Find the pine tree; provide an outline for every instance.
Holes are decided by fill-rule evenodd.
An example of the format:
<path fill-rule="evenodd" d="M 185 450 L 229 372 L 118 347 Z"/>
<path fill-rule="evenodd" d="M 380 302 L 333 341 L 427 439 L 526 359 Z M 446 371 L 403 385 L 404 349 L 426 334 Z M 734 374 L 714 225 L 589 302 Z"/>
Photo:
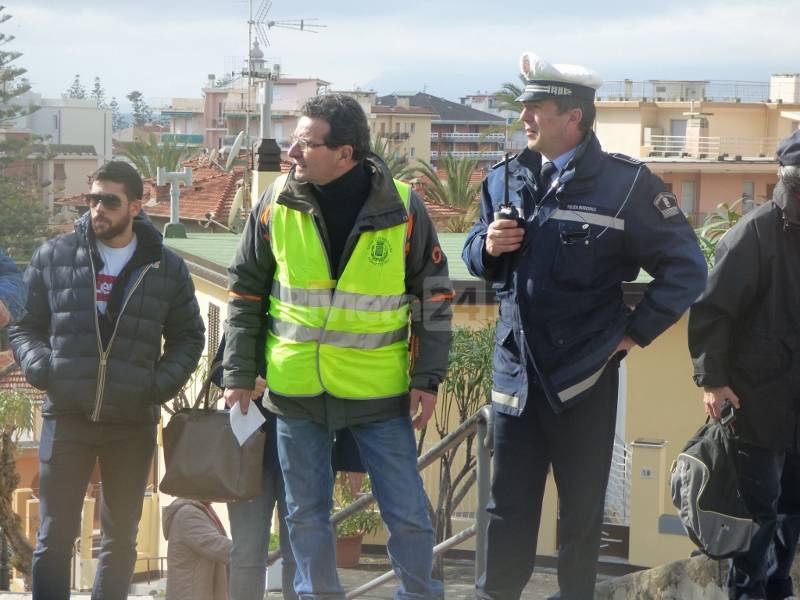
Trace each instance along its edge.
<path fill-rule="evenodd" d="M 69 98 L 80 99 L 86 99 L 86 90 L 80 80 L 80 75 L 76 74 L 72 84 L 67 91 L 67 95 Z"/>
<path fill-rule="evenodd" d="M 48 216 L 39 193 L 38 183 L 29 181 L 15 170 L 15 166 L 21 164 L 25 172 L 25 163 L 31 152 L 30 142 L 10 141 L 3 137 L 0 140 L 0 239 L 0 245 L 16 258 L 27 260 L 36 244 L 47 234 Z M 0 529 L 12 548 L 14 566 L 23 573 L 29 575 L 31 571 L 32 549 L 25 535 L 20 518 L 11 508 L 12 495 L 17 484 L 16 455 L 12 434 L 22 421 L 29 424 L 32 419 L 31 405 L 18 402 L 21 410 L 11 410 L 11 403 L 7 395 L 0 398 Z M 22 54 L 5 48 L 15 37 L 0 30 L 0 127 L 34 111 L 35 107 L 25 102 L 23 97 L 31 88 L 22 78 L 26 70 L 13 64 Z M 0 28 L 11 18 L 0 5 Z"/>
<path fill-rule="evenodd" d="M 107 108 L 107 105 L 105 101 L 105 90 L 101 84 L 100 78 L 96 76 L 94 80 L 93 88 L 90 93 L 90 96 L 95 99 L 97 106 L 101 108 Z"/>
<path fill-rule="evenodd" d="M 119 105 L 116 97 L 112 97 L 111 101 L 109 105 L 112 112 L 112 130 L 115 132 L 125 128 L 127 125 L 127 120 L 121 114 L 119 110 Z"/>
<path fill-rule="evenodd" d="M 125 97 L 132 103 L 133 117 L 133 124 L 136 126 L 140 126 L 152 121 L 152 112 L 151 110 L 145 101 L 141 92 L 137 90 L 133 90 Z"/>

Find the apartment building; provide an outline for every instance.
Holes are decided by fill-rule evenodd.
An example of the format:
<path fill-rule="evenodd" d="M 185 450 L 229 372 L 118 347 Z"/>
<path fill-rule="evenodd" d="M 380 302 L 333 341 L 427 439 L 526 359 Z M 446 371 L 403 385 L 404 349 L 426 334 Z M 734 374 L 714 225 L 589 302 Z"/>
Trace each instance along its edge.
<path fill-rule="evenodd" d="M 676 195 L 683 211 L 698 223 L 721 202 L 733 203 L 741 198 L 746 204 L 758 204 L 771 197 L 777 178 L 776 146 L 779 140 L 791 134 L 800 125 L 800 75 L 773 75 L 769 82 L 667 81 L 663 80 L 607 82 L 598 92 L 596 132 L 605 150 L 624 153 L 644 161 L 652 171 L 659 175 Z"/>
<path fill-rule="evenodd" d="M 488 166 L 502 159 L 506 145 L 505 118 L 491 114 L 423 92 L 413 93 L 398 92 L 378 98 L 376 105 L 386 107 L 404 107 L 425 109 L 437 116 L 431 121 L 430 144 L 430 160 L 435 164 L 440 156 L 449 154 L 456 158 L 464 158 L 477 159 L 479 166 Z"/>
<path fill-rule="evenodd" d="M 161 108 L 161 114 L 170 120 L 170 131 L 166 139 L 201 145 L 209 149 L 217 149 L 229 144 L 239 132 L 248 130 L 250 144 L 257 143 L 260 138 L 261 106 L 266 79 L 272 80 L 271 124 L 273 136 L 283 150 L 287 150 L 290 138 L 296 127 L 302 105 L 309 99 L 325 91 L 330 82 L 315 78 L 290 78 L 281 76 L 279 66 L 268 67 L 258 43 L 254 42 L 250 55 L 250 72 L 231 73 L 220 78 L 211 73 L 202 89 L 202 98 L 173 98 L 169 104 Z"/>

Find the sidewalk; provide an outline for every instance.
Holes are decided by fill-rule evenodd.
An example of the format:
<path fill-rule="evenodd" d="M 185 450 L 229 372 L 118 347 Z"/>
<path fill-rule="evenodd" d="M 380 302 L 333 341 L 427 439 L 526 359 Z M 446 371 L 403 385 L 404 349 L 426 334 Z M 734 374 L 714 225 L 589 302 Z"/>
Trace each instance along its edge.
<path fill-rule="evenodd" d="M 445 569 L 446 600 L 474 600 L 474 562 L 467 560 L 447 559 Z M 340 569 L 339 573 L 342 584 L 347 591 L 355 589 L 389 570 L 388 559 L 384 556 L 362 555 L 360 567 L 356 569 Z M 543 570 L 535 573 L 522 595 L 521 600 L 545 600 L 558 590 L 555 572 Z M 392 580 L 360 597 L 366 600 L 392 600 L 397 586 L 397 579 Z M 0 600 L 31 600 L 31 594 L 0 592 Z M 153 600 L 154 596 L 148 595 L 128 595 L 129 600 Z M 72 600 L 89 600 L 89 593 L 72 593 Z M 278 592 L 268 592 L 268 600 L 279 600 L 282 595 Z"/>

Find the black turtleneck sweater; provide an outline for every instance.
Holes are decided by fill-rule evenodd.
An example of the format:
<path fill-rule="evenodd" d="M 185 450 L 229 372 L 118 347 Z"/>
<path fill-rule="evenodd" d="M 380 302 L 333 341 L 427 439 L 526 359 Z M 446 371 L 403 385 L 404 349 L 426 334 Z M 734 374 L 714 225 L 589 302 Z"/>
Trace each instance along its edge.
<path fill-rule="evenodd" d="M 314 194 L 320 206 L 322 220 L 326 229 L 329 242 L 329 258 L 334 277 L 339 278 L 339 265 L 346 241 L 369 194 L 371 185 L 371 177 L 365 162 L 361 161 L 349 171 L 337 179 L 325 185 L 313 185 Z"/>

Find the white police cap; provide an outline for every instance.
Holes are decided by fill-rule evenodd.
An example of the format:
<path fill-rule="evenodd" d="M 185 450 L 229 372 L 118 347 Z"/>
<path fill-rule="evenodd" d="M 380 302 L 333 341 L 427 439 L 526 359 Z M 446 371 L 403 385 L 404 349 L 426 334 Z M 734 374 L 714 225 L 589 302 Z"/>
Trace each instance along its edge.
<path fill-rule="evenodd" d="M 602 79 L 599 74 L 582 66 L 566 64 L 552 64 L 533 53 L 528 51 L 523 53 L 520 58 L 520 69 L 527 81 L 523 92 L 516 100 L 524 102 L 531 102 L 556 97 L 576 97 L 590 100 L 594 99 L 595 92 L 603 83 Z"/>

